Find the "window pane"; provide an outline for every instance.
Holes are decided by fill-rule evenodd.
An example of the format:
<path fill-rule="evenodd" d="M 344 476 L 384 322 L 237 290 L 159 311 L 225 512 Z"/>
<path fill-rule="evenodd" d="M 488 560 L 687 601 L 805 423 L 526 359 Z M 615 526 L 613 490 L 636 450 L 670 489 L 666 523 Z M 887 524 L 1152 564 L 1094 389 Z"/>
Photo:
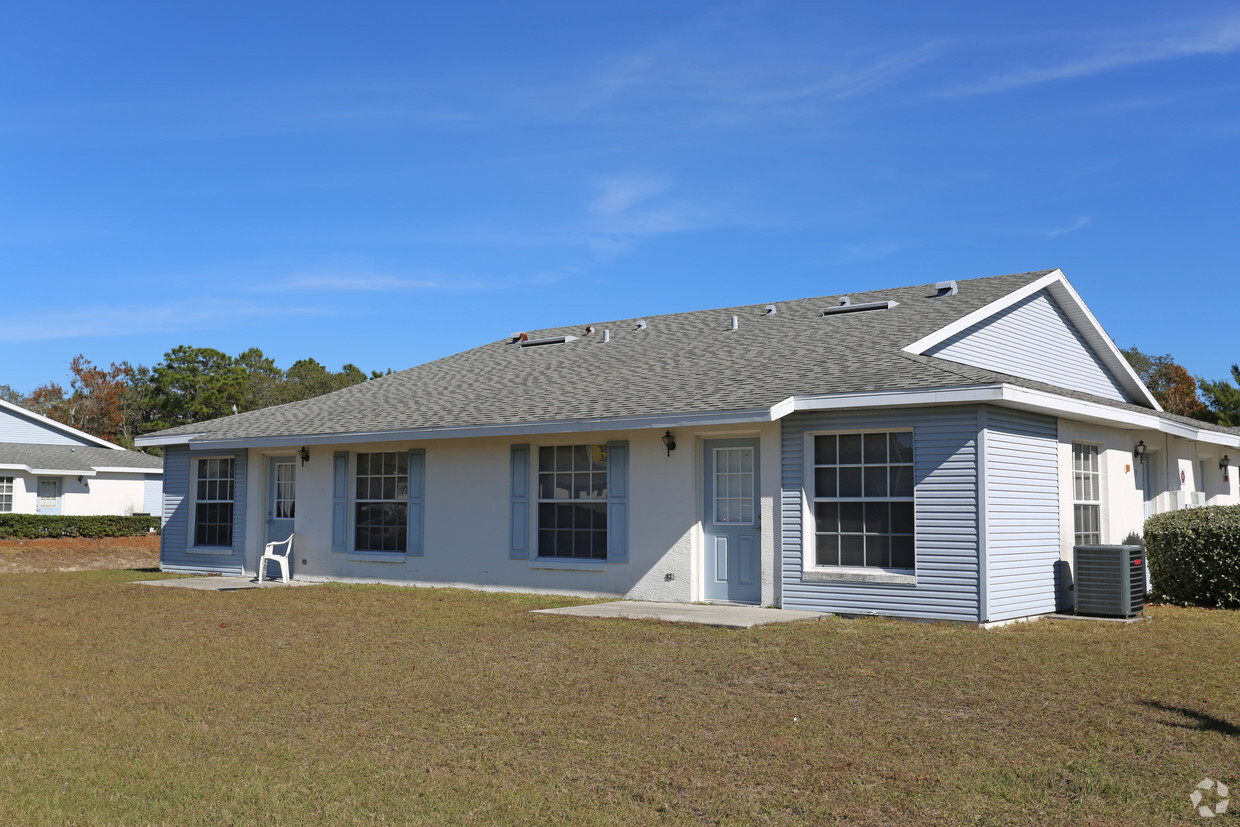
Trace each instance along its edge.
<path fill-rule="evenodd" d="M 839 456 L 838 461 L 842 464 L 861 464 L 862 460 L 862 436 L 859 434 L 844 434 L 839 436 Z"/>
<path fill-rule="evenodd" d="M 867 534 L 865 538 L 866 555 L 865 566 L 889 568 L 890 562 L 889 535 L 883 534 L 877 535 Z"/>
<path fill-rule="evenodd" d="M 889 468 L 889 474 L 890 482 L 889 495 L 893 497 L 912 497 L 914 493 L 913 478 L 913 465 L 896 465 Z"/>
<path fill-rule="evenodd" d="M 839 486 L 838 497 L 859 497 L 863 496 L 862 475 L 862 469 L 858 467 L 839 467 Z"/>
<path fill-rule="evenodd" d="M 573 446 L 557 446 L 555 449 L 555 470 L 560 471 L 571 471 L 573 466 Z"/>
<path fill-rule="evenodd" d="M 554 471 L 554 459 L 555 455 L 553 447 L 545 446 L 539 447 L 539 472 L 546 472 Z"/>
<path fill-rule="evenodd" d="M 743 448 L 740 452 L 740 471 L 744 474 L 751 474 L 753 466 L 753 451 L 749 448 Z"/>
<path fill-rule="evenodd" d="M 816 565 L 823 566 L 839 566 L 839 535 L 834 533 L 820 533 L 815 536 Z"/>
<path fill-rule="evenodd" d="M 828 468 L 820 468 L 815 470 L 815 484 L 814 497 L 834 497 L 838 495 L 836 481 L 837 468 L 832 467 Z"/>
<path fill-rule="evenodd" d="M 865 562 L 864 541 L 864 536 L 859 534 L 853 535 L 845 534 L 840 536 L 840 566 L 864 566 Z"/>
<path fill-rule="evenodd" d="M 867 466 L 864 470 L 864 497 L 887 497 L 888 470 L 887 466 Z"/>
<path fill-rule="evenodd" d="M 909 432 L 896 432 L 889 434 L 889 455 L 891 463 L 913 463 L 913 434 Z"/>
<path fill-rule="evenodd" d="M 833 533 L 838 531 L 838 512 L 839 508 L 838 504 L 833 502 L 827 503 L 815 503 L 815 514 L 816 528 L 818 532 L 828 532 Z"/>
<path fill-rule="evenodd" d="M 863 438 L 864 444 L 864 464 L 887 464 L 887 448 L 888 436 L 885 432 L 876 434 L 865 434 Z"/>
<path fill-rule="evenodd" d="M 591 466 L 590 447 L 586 445 L 579 445 L 577 446 L 572 446 L 573 458 L 573 470 L 578 471 L 589 471 Z"/>
<path fill-rule="evenodd" d="M 864 529 L 867 534 L 884 534 L 889 532 L 889 504 L 885 503 L 864 503 Z"/>
<path fill-rule="evenodd" d="M 539 486 L 538 495 L 539 499 L 552 499 L 555 495 L 555 478 L 554 474 L 548 473 L 539 473 Z"/>
<path fill-rule="evenodd" d="M 572 473 L 557 473 L 555 476 L 555 491 L 554 496 L 558 499 L 567 499 L 571 497 L 572 489 Z"/>
<path fill-rule="evenodd" d="M 840 527 L 841 532 L 848 532 L 861 533 L 863 529 L 864 504 L 859 502 L 841 502 L 839 505 Z"/>
<path fill-rule="evenodd" d="M 891 503 L 889 507 L 892 532 L 898 534 L 912 534 L 914 530 L 914 504 L 907 502 Z"/>
<path fill-rule="evenodd" d="M 836 443 L 837 437 L 834 435 L 820 435 L 814 437 L 814 460 L 815 464 L 822 465 L 835 464 L 837 455 L 836 448 Z"/>
<path fill-rule="evenodd" d="M 913 568 L 915 563 L 914 546 L 914 538 L 910 535 L 892 535 L 891 540 L 891 566 L 895 568 Z"/>
<path fill-rule="evenodd" d="M 552 503 L 539 503 L 538 508 L 538 525 L 542 528 L 554 528 L 556 525 L 556 506 Z"/>
<path fill-rule="evenodd" d="M 593 498 L 606 498 L 608 495 L 607 482 L 607 475 L 605 471 L 600 472 L 596 471 L 591 474 L 591 481 L 589 495 Z"/>

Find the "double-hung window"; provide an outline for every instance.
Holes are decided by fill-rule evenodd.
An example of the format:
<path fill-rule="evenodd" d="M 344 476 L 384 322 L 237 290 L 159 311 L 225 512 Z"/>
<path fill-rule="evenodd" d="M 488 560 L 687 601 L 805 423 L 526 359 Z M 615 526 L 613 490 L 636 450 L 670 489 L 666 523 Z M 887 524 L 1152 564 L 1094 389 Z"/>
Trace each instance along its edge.
<path fill-rule="evenodd" d="M 357 453 L 356 464 L 356 487 L 354 523 L 354 549 L 358 551 L 381 552 L 407 552 L 409 493 L 409 453 L 404 451 Z"/>
<path fill-rule="evenodd" d="M 12 512 L 13 508 L 14 478 L 10 476 L 0 476 L 0 513 L 7 513 Z"/>
<path fill-rule="evenodd" d="M 819 434 L 813 436 L 813 514 L 815 537 L 814 565 L 818 567 L 859 567 L 889 569 L 915 569 L 913 432 L 909 431 L 880 432 Z"/>
<path fill-rule="evenodd" d="M 208 547 L 231 547 L 233 540 L 233 528 L 235 481 L 235 460 L 227 458 L 203 458 L 197 460 L 195 503 L 195 522 L 194 545 Z"/>
<path fill-rule="evenodd" d="M 1099 455 L 1099 447 L 1095 444 L 1072 442 L 1073 472 L 1074 541 L 1076 545 L 1101 544 L 1101 479 Z"/>
<path fill-rule="evenodd" d="M 538 517 L 537 548 L 539 557 L 606 560 L 608 543 L 608 451 L 606 445 L 541 446 L 538 450 Z"/>

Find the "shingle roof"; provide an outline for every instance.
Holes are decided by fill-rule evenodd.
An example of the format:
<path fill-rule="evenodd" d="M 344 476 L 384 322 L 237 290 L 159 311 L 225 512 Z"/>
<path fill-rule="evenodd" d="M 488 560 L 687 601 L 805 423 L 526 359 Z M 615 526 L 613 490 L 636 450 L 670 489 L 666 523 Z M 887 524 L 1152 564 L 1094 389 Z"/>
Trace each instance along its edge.
<path fill-rule="evenodd" d="M 766 315 L 767 303 L 646 317 L 646 329 L 637 329 L 636 320 L 600 321 L 527 332 L 530 340 L 576 335 L 576 341 L 522 348 L 509 337 L 317 398 L 170 429 L 149 436 L 201 434 L 208 439 L 245 439 L 293 435 L 306 436 L 448 427 L 490 426 L 562 420 L 703 414 L 767 408 L 791 396 L 960 386 L 978 382 L 1009 381 L 1034 388 L 1037 383 L 935 358 L 905 354 L 901 348 L 1053 271 L 1049 270 L 959 281 L 959 294 L 939 297 L 931 284 L 849 294 L 853 304 L 893 300 L 899 305 L 889 310 L 823 315 L 822 310 L 840 305 L 839 295 L 775 303 L 776 313 Z M 731 316 L 738 316 L 738 329 L 731 330 Z"/>
<path fill-rule="evenodd" d="M 156 472 L 162 472 L 162 458 L 135 451 L 108 449 L 99 447 L 17 443 L 0 443 L 0 465 L 21 465 L 37 470 L 52 470 L 79 473 L 88 473 L 100 468 L 130 468 Z"/>

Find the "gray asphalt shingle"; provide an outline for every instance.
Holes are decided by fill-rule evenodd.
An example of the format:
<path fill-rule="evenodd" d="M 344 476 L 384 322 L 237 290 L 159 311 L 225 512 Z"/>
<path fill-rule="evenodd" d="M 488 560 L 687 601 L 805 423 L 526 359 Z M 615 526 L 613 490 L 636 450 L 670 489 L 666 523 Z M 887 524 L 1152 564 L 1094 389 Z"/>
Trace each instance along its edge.
<path fill-rule="evenodd" d="M 15 464 L 37 469 L 54 470 L 86 473 L 98 468 L 130 468 L 156 472 L 162 472 L 162 458 L 135 451 L 109 449 L 100 447 L 17 443 L 0 443 L 0 464 Z"/>
<path fill-rule="evenodd" d="M 789 396 L 945 387 L 1000 380 L 1037 388 L 1040 384 L 936 358 L 907 355 L 901 348 L 1053 271 L 1049 270 L 959 281 L 959 294 L 939 297 L 931 284 L 850 294 L 852 303 L 897 301 L 893 309 L 822 316 L 823 309 L 838 306 L 840 295 L 776 302 L 774 315 L 766 315 L 767 303 L 646 317 L 646 329 L 637 329 L 636 320 L 600 321 L 526 332 L 531 340 L 569 335 L 576 341 L 523 348 L 506 337 L 469 350 L 317 398 L 161 431 L 158 435 L 202 434 L 208 439 L 245 439 L 292 435 L 306 436 L 445 427 L 486 426 L 579 419 L 700 414 L 768 408 Z M 731 330 L 731 316 L 738 316 L 738 329 Z M 1072 394 L 1111 405 L 1110 400 Z"/>

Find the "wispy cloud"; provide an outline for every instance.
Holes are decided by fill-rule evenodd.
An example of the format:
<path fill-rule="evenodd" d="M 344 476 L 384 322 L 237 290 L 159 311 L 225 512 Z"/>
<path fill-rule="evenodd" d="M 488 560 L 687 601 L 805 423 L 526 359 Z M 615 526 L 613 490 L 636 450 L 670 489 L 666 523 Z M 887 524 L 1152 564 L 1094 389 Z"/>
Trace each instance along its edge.
<path fill-rule="evenodd" d="M 672 185 L 671 180 L 663 176 L 651 175 L 620 175 L 598 180 L 596 184 L 599 190 L 595 198 L 589 203 L 588 208 L 591 213 L 598 216 L 613 216 L 623 212 L 636 205 L 669 190 Z"/>
<path fill-rule="evenodd" d="M 1196 30 L 1170 37 L 1142 38 L 1129 35 L 1118 39 L 1113 37 L 1092 52 L 1045 66 L 1028 68 L 990 78 L 984 81 L 957 86 L 941 93 L 945 98 L 990 94 L 1051 82 L 1091 76 L 1136 65 L 1197 56 L 1230 54 L 1240 50 L 1240 16 L 1234 15 L 1199 26 Z"/>
<path fill-rule="evenodd" d="M 23 342 L 86 337 L 113 337 L 242 326 L 260 319 L 330 315 L 333 311 L 328 308 L 308 306 L 284 306 L 238 300 L 205 300 L 196 299 L 156 305 L 126 306 L 99 305 L 70 308 L 24 308 L 21 313 L 0 317 L 0 342 Z M 54 319 L 56 324 L 48 324 L 48 319 Z"/>
<path fill-rule="evenodd" d="M 1073 223 L 1067 226 L 1043 230 L 1029 230 L 1028 232 L 1051 239 L 1064 235 L 1075 232 L 1082 229 L 1090 224 L 1092 220 L 1092 216 L 1078 216 Z"/>

